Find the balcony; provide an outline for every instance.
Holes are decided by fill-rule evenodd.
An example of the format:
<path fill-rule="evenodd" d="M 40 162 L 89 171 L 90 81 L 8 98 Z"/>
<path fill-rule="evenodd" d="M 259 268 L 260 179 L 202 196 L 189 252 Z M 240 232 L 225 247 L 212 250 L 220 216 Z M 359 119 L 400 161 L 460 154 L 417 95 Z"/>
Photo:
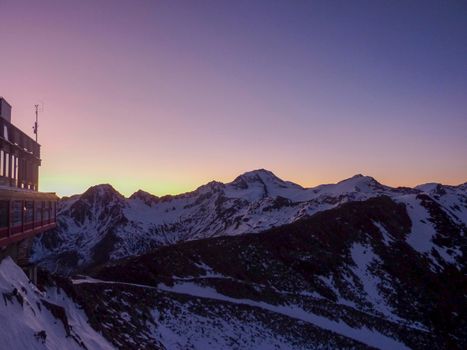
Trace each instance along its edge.
<path fill-rule="evenodd" d="M 0 188 L 0 247 L 4 247 L 16 242 L 32 237 L 38 234 L 56 227 L 56 206 L 58 197 L 52 193 L 43 193 L 31 191 Z"/>

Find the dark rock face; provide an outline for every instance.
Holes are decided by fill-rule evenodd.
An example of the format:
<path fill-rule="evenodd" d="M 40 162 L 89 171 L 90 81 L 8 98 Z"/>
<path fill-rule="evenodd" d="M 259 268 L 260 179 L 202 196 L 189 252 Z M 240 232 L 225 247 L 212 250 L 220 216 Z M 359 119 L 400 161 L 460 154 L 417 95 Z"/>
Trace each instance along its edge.
<path fill-rule="evenodd" d="M 51 313 L 56 319 L 61 321 L 65 330 L 67 336 L 71 336 L 71 328 L 68 322 L 68 321 L 65 310 L 63 307 L 56 305 L 45 300 L 43 300 L 42 303 Z"/>
<path fill-rule="evenodd" d="M 441 267 L 437 265 L 436 255 L 422 254 L 406 242 L 412 231 L 413 224 L 404 204 L 384 196 L 360 202 L 351 202 L 302 220 L 261 233 L 199 240 L 158 248 L 150 254 L 109 263 L 89 272 L 95 278 L 113 282 L 111 284 L 87 283 L 73 286 L 79 295 L 93 295 L 99 308 L 100 321 L 111 325 L 105 332 L 131 334 L 130 329 L 124 329 L 115 318 L 124 310 L 132 315 L 130 324 L 137 325 L 139 341 L 144 341 L 144 334 L 151 331 L 141 321 L 140 315 L 156 329 L 184 325 L 180 331 L 196 329 L 215 339 L 223 329 L 221 325 L 206 325 L 208 319 L 218 322 L 253 322 L 255 329 L 265 329 L 306 348 L 322 346 L 328 348 L 368 347 L 377 345 L 362 340 L 344 327 L 349 327 L 355 331 L 367 328 L 384 339 L 388 338 L 413 349 L 437 348 L 442 349 L 461 349 L 467 347 L 467 332 L 465 260 L 443 261 Z M 462 226 L 445 218 L 447 214 L 426 198 L 422 198 L 429 209 L 436 211 L 439 233 L 443 238 L 439 245 L 453 248 L 464 235 Z M 284 311 L 289 307 L 307 316 L 299 321 Z M 346 325 L 330 332 L 328 323 Z M 128 345 L 123 338 L 118 343 Z M 116 300 L 109 307 L 108 300 Z M 447 241 L 451 232 L 452 243 Z M 433 244 L 438 244 L 435 236 Z"/>
<path fill-rule="evenodd" d="M 82 265 L 103 263 L 109 260 L 120 239 L 115 233 L 122 225 L 126 225 L 128 221 L 124 215 L 123 210 L 125 206 L 125 198 L 109 185 L 102 185 L 92 187 L 79 197 L 75 196 L 59 203 L 58 218 L 58 228 L 40 236 L 41 248 L 51 252 L 46 258 L 44 262 L 53 261 L 52 271 L 71 271 L 78 270 Z M 88 256 L 88 261 L 83 261 L 83 255 Z"/>

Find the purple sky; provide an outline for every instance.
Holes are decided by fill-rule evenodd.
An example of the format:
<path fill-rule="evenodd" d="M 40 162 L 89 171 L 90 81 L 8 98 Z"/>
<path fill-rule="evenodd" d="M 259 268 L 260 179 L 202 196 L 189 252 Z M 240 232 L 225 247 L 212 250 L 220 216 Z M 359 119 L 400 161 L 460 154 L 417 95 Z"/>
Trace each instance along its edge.
<path fill-rule="evenodd" d="M 13 122 L 26 131 L 32 130 L 34 103 L 44 103 L 40 124 L 40 142 L 43 146 L 43 165 L 41 169 L 41 190 L 68 194 L 80 192 L 94 184 L 108 182 L 127 195 L 140 188 L 158 194 L 185 192 L 213 179 L 227 182 L 242 172 L 258 168 L 268 168 L 283 178 L 308 186 L 326 182 L 335 182 L 358 173 L 370 175 L 389 185 L 413 185 L 432 181 L 455 184 L 467 181 L 467 1 L 162 1 L 44 0 L 40 1 L 0 0 L 0 92 L 13 106 Z"/>

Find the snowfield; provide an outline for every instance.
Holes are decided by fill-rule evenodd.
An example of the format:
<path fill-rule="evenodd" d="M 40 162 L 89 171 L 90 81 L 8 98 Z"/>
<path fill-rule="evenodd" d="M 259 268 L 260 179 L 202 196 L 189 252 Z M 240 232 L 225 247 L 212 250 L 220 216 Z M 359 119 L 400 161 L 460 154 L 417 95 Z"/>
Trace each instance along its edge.
<path fill-rule="evenodd" d="M 0 348 L 4 349 L 27 350 L 38 350 L 49 349 L 53 350 L 74 349 L 115 349 L 101 334 L 95 331 L 88 323 L 86 315 L 64 292 L 53 289 L 41 292 L 30 282 L 22 270 L 9 258 L 9 257 L 0 261 L 0 292 L 3 296 L 3 301 L 0 305 Z M 51 310 L 60 310 L 64 312 L 67 322 L 66 326 Z"/>
<path fill-rule="evenodd" d="M 256 302 L 251 300 L 230 298 L 218 293 L 211 288 L 204 288 L 192 283 L 178 283 L 171 287 L 161 284 L 158 288 L 166 291 L 188 295 L 196 297 L 213 299 L 238 304 L 247 305 L 266 310 L 312 324 L 317 327 L 325 329 L 345 336 L 371 346 L 385 350 L 409 349 L 405 345 L 390 338 L 374 330 L 371 330 L 365 327 L 359 328 L 353 328 L 344 322 L 336 322 L 321 316 L 316 315 L 303 310 L 300 306 L 294 305 L 272 305 L 262 302 Z M 166 339 L 162 339 L 163 344 Z"/>

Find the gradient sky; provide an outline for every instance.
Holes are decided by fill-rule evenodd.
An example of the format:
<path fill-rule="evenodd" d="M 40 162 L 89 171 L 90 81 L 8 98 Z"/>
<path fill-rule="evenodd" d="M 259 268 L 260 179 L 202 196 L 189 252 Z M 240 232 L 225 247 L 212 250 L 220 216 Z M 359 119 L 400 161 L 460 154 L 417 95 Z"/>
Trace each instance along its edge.
<path fill-rule="evenodd" d="M 95 184 L 110 183 L 127 196 L 140 188 L 156 194 L 178 193 L 190 190 L 211 180 L 229 181 L 242 172 L 258 168 L 267 168 L 283 178 L 308 186 L 339 181 L 358 173 L 369 174 L 385 184 L 411 186 L 426 182 L 457 184 L 467 180 L 467 1 L 290 1 L 246 1 L 68 0 L 42 1 L 0 0 L 0 92 L 13 106 L 13 123 L 31 134 L 34 103 L 45 104 L 40 119 L 39 140 L 42 145 L 41 190 L 67 194 L 78 193 Z"/>

